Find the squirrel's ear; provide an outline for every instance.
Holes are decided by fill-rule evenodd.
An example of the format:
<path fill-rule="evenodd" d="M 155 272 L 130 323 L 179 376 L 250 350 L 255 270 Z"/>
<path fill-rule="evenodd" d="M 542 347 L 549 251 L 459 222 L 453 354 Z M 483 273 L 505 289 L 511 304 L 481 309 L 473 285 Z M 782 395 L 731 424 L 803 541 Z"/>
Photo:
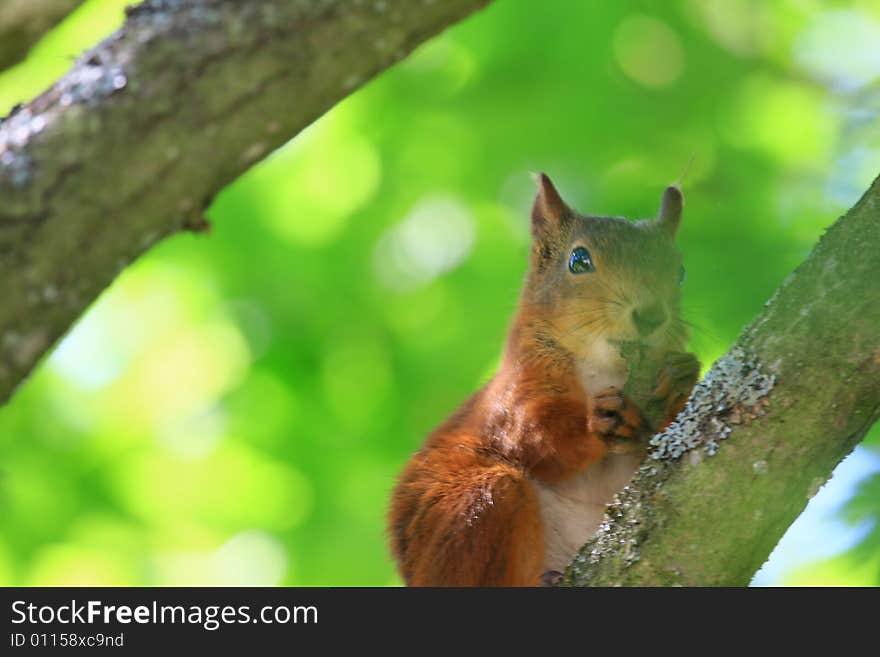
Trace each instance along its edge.
<path fill-rule="evenodd" d="M 674 235 L 676 234 L 680 224 L 684 202 L 682 191 L 678 185 L 670 185 L 664 191 L 662 197 L 657 220 L 660 225 Z"/>
<path fill-rule="evenodd" d="M 536 236 L 544 234 L 548 231 L 558 230 L 559 227 L 569 214 L 570 210 L 561 197 L 548 176 L 544 172 L 535 176 L 538 187 L 538 192 L 531 211 L 532 233 Z"/>

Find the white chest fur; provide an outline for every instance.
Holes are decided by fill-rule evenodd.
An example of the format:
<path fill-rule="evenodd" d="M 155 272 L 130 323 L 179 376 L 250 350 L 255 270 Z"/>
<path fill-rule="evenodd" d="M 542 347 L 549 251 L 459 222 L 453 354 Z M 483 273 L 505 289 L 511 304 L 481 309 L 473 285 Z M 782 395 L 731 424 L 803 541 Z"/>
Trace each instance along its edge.
<path fill-rule="evenodd" d="M 587 352 L 581 359 L 581 363 L 578 367 L 578 372 L 584 391 L 589 395 L 593 395 L 611 386 L 622 388 L 625 382 L 627 373 L 627 366 L 621 356 L 619 347 L 611 344 L 605 340 L 600 340 L 590 345 Z"/>
<path fill-rule="evenodd" d="M 607 456 L 580 474 L 559 483 L 551 485 L 535 482 L 545 538 L 545 553 L 544 570 L 564 571 L 578 550 L 596 530 L 604 515 L 604 508 L 621 489 L 629 482 L 639 465 L 642 457 L 635 455 L 616 454 Z"/>

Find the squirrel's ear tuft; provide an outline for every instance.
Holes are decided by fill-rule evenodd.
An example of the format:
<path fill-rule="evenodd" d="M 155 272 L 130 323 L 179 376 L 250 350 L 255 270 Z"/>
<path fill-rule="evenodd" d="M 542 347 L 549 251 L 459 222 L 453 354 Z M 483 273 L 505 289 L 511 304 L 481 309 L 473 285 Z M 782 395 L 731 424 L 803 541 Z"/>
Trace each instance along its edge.
<path fill-rule="evenodd" d="M 660 225 L 674 235 L 676 234 L 681 221 L 682 212 L 684 204 L 684 200 L 682 192 L 678 185 L 670 185 L 664 191 L 662 197 L 657 220 Z"/>
<path fill-rule="evenodd" d="M 531 214 L 532 230 L 535 236 L 544 234 L 548 231 L 557 230 L 571 212 L 559 194 L 549 177 L 542 172 L 534 176 L 538 185 L 538 192 L 533 205 Z"/>

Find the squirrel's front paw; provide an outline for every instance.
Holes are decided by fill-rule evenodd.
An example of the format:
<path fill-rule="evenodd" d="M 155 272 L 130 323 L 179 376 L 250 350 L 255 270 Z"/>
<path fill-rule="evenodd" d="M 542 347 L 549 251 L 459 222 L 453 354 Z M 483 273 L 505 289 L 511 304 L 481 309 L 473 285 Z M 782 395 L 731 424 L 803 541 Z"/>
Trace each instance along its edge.
<path fill-rule="evenodd" d="M 649 428 L 640 410 L 619 388 L 611 387 L 597 394 L 592 400 L 589 424 L 589 429 L 600 436 L 607 443 L 615 441 L 632 441 L 641 439 L 648 433 Z"/>
<path fill-rule="evenodd" d="M 653 392 L 656 399 L 665 401 L 665 413 L 664 428 L 682 410 L 698 378 L 700 370 L 700 363 L 694 354 L 678 352 L 667 354 L 662 363 L 657 380 L 657 384 Z"/>

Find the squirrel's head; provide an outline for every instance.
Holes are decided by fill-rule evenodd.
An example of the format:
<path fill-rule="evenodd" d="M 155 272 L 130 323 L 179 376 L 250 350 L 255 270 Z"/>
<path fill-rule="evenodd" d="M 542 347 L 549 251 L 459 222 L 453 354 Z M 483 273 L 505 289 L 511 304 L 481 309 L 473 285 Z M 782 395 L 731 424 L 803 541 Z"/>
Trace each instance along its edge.
<path fill-rule="evenodd" d="M 581 215 L 567 206 L 545 173 L 538 176 L 539 190 L 533 206 L 531 220 L 533 242 L 529 278 L 526 287 L 526 304 L 541 307 L 540 316 L 548 320 L 547 328 L 555 341 L 575 353 L 600 340 L 617 343 L 636 342 L 649 348 L 682 349 L 686 338 L 686 328 L 680 317 L 680 291 L 684 276 L 681 255 L 675 243 L 683 206 L 683 195 L 677 186 L 667 187 L 663 193 L 657 219 L 632 221 L 619 217 Z"/>

